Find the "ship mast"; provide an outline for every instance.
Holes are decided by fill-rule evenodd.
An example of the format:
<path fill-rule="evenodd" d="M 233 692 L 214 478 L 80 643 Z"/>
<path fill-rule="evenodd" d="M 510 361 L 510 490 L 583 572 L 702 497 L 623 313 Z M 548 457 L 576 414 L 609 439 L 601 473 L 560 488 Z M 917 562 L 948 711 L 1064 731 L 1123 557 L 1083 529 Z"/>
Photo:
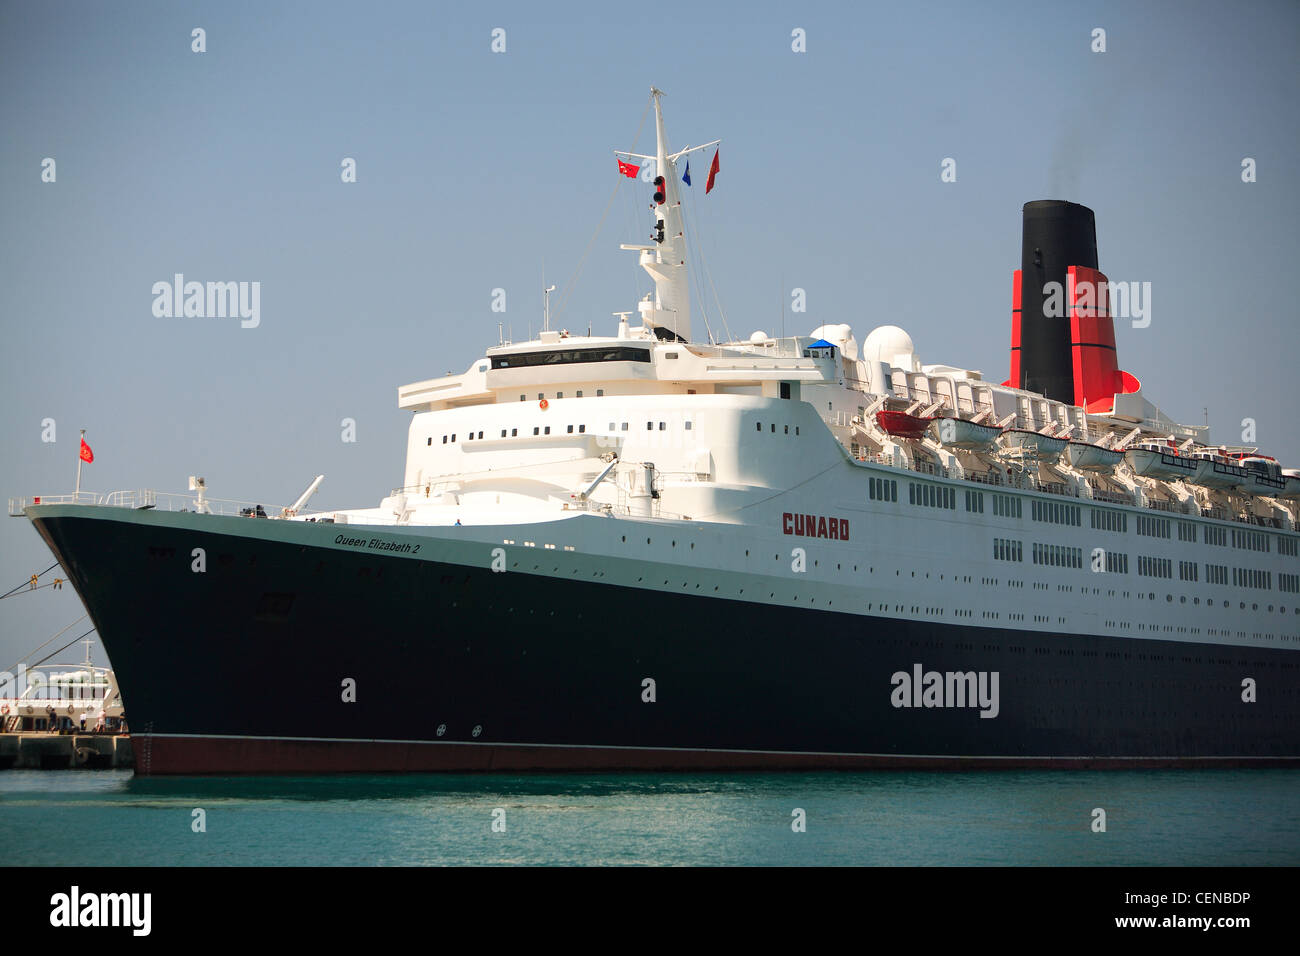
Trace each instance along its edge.
<path fill-rule="evenodd" d="M 683 341 L 689 341 L 691 328 L 689 280 L 677 161 L 690 153 L 717 145 L 716 141 L 670 154 L 660 100 L 664 92 L 652 87 L 651 92 L 655 113 L 657 143 L 655 156 L 617 151 L 618 155 L 634 157 L 654 164 L 656 175 L 653 181 L 654 191 L 650 208 L 652 215 L 651 245 L 622 244 L 620 248 L 640 252 L 639 263 L 655 281 L 655 294 L 637 304 L 645 327 L 665 330 Z"/>

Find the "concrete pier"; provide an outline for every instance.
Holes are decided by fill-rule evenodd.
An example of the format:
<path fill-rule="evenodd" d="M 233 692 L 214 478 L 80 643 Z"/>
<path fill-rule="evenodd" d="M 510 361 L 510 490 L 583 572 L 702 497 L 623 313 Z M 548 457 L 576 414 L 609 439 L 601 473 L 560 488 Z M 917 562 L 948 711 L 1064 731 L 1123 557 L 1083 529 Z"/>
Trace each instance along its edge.
<path fill-rule="evenodd" d="M 26 733 L 0 733 L 0 769 L 108 769 L 133 767 L 133 752 L 129 735 Z"/>

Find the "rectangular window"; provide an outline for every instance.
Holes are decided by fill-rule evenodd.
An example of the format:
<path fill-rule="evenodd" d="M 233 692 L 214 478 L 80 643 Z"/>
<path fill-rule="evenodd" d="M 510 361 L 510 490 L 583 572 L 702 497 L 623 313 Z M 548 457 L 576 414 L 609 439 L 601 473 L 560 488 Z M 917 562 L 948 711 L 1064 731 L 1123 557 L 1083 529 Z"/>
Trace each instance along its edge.
<path fill-rule="evenodd" d="M 622 346 L 578 349 L 523 352 L 500 355 L 492 357 L 492 369 L 498 369 L 612 361 L 651 362 L 650 349 L 639 347 Z"/>

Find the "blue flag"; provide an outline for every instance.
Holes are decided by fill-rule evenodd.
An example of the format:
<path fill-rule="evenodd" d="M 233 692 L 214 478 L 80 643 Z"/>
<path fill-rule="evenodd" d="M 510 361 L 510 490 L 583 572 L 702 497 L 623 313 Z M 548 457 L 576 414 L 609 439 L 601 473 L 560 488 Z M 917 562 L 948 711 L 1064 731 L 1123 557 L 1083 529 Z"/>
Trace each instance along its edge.
<path fill-rule="evenodd" d="M 691 186 L 691 181 L 689 167 L 689 160 L 688 160 L 684 174 L 682 178 L 683 182 L 688 186 Z"/>

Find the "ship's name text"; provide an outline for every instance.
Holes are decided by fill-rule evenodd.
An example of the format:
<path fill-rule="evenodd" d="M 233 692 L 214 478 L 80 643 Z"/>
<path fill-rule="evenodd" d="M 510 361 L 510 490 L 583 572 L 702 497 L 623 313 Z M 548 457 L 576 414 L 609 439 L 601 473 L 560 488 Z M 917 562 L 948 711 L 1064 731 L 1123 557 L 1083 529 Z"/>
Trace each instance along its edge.
<path fill-rule="evenodd" d="M 422 545 L 405 542 L 386 541 L 378 538 L 354 538 L 340 533 L 335 539 L 335 544 L 351 547 L 362 547 L 372 550 L 400 553 L 418 554 Z"/>
<path fill-rule="evenodd" d="M 891 677 L 891 703 L 894 708 L 924 707 L 929 708 L 980 708 L 980 718 L 997 718 L 999 711 L 999 672 L 950 672 L 924 671 L 921 663 L 915 663 L 910 674 L 905 671 L 895 672 Z"/>
<path fill-rule="evenodd" d="M 849 540 L 849 520 L 841 518 L 800 514 L 784 513 L 782 517 L 782 529 L 784 534 L 800 536 L 825 538 L 844 541 Z"/>

